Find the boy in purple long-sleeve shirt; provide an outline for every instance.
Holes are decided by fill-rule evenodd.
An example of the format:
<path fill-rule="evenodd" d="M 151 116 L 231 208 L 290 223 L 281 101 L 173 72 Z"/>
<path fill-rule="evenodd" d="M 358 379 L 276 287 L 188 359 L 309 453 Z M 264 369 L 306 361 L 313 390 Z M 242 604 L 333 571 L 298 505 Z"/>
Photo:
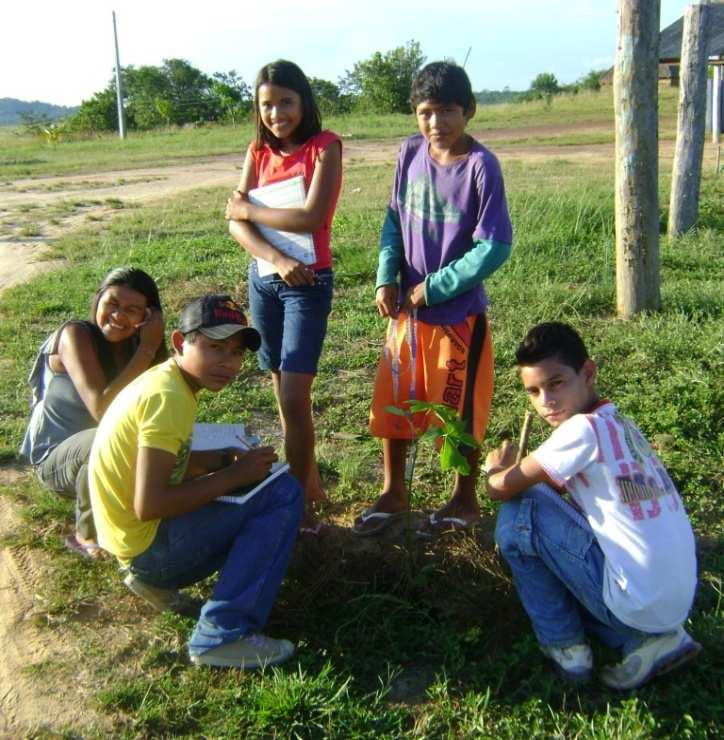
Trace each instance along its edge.
<path fill-rule="evenodd" d="M 503 264 L 510 254 L 512 235 L 501 171 L 496 156 L 464 132 L 477 107 L 465 70 L 448 62 L 427 64 L 414 80 L 410 97 L 421 133 L 409 138 L 400 149 L 392 196 L 382 231 L 375 299 L 380 315 L 391 319 L 375 385 L 370 424 L 373 435 L 383 438 L 385 486 L 376 503 L 357 518 L 354 529 L 360 535 L 377 533 L 410 507 L 405 482 L 405 462 L 409 440 L 433 421 L 430 414 L 416 414 L 412 424 L 386 410 L 389 405 L 404 408 L 408 399 L 442 403 L 456 410 L 478 442 L 484 438 L 493 385 L 493 350 L 486 314 L 487 298 L 482 281 Z M 477 451 L 469 451 L 470 473 L 457 476 L 451 500 L 431 517 L 433 527 L 468 529 L 479 520 L 479 508 L 475 491 L 479 462 Z"/>

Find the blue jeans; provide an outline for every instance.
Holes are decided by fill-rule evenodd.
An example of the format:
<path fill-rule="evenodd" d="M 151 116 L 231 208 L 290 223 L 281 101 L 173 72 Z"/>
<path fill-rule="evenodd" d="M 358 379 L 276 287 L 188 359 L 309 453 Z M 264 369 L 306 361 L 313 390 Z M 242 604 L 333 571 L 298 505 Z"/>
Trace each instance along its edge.
<path fill-rule="evenodd" d="M 286 571 L 302 514 L 303 502 L 301 487 L 290 474 L 282 474 L 244 504 L 213 502 L 187 514 L 162 520 L 154 540 L 148 549 L 131 560 L 130 569 L 140 580 L 154 586 L 172 589 L 185 587 L 221 570 L 209 600 L 204 605 L 189 642 L 189 653 L 199 654 L 224 643 L 232 642 L 249 633 L 258 632 L 264 627 Z"/>
<path fill-rule="evenodd" d="M 314 285 L 294 287 L 288 286 L 277 274 L 264 277 L 259 276 L 256 261 L 250 263 L 248 289 L 250 310 L 253 324 L 261 334 L 262 343 L 256 357 L 262 370 L 277 370 L 316 375 L 318 363 L 327 329 L 327 322 L 331 307 L 333 291 L 333 275 L 331 269 L 316 271 Z"/>
<path fill-rule="evenodd" d="M 499 512 L 496 528 L 496 541 L 503 556 L 511 568 L 516 589 L 531 622 L 539 643 L 544 646 L 564 648 L 582 643 L 586 632 L 593 634 L 609 647 L 622 649 L 625 654 L 638 647 L 648 635 L 624 624 L 609 610 L 603 600 L 603 580 L 604 556 L 592 530 L 583 516 L 546 484 L 538 484 L 503 504 Z"/>

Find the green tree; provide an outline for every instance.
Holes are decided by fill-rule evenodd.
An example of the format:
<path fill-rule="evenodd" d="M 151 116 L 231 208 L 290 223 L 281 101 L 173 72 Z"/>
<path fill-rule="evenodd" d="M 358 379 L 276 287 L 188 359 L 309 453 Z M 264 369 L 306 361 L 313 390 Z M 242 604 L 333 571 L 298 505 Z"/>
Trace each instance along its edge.
<path fill-rule="evenodd" d="M 580 86 L 584 89 L 595 91 L 599 91 L 601 87 L 603 74 L 605 73 L 605 70 L 592 70 L 586 75 L 582 77 L 579 81 Z"/>
<path fill-rule="evenodd" d="M 384 54 L 377 52 L 367 59 L 356 63 L 351 71 L 347 71 L 345 77 L 339 82 L 343 92 L 354 95 L 360 108 L 378 113 L 409 112 L 410 108 L 409 97 L 412 79 L 424 62 L 425 58 L 417 41 L 411 40 L 403 47 L 399 47 Z"/>
<path fill-rule="evenodd" d="M 226 119 L 234 124 L 251 110 L 251 90 L 233 70 L 227 73 L 217 73 L 211 78 L 182 59 L 166 59 L 161 66 L 146 65 L 138 67 L 130 65 L 122 70 L 122 84 L 127 125 L 129 129 L 149 129 L 160 126 L 177 125 L 204 120 Z M 98 131 L 115 129 L 117 125 L 115 80 L 111 80 L 105 90 L 95 94 L 91 99 L 82 103 L 80 111 L 72 119 L 72 129 Z"/>
<path fill-rule="evenodd" d="M 314 77 L 310 77 L 309 81 L 322 116 L 343 114 L 349 112 L 351 108 L 351 97 L 342 93 L 336 84 L 327 80 Z"/>
<path fill-rule="evenodd" d="M 137 68 L 130 65 L 122 71 L 122 87 L 126 104 L 125 109 L 127 113 L 130 128 L 150 129 L 167 123 L 158 106 L 157 101 L 171 98 L 168 81 L 160 67 L 145 65 Z"/>
<path fill-rule="evenodd" d="M 118 125 L 116 92 L 114 83 L 105 89 L 96 93 L 88 100 L 82 102 L 80 108 L 68 121 L 68 126 L 71 130 L 93 132 L 100 132 L 116 130 Z"/>
<path fill-rule="evenodd" d="M 213 80 L 211 84 L 211 93 L 215 98 L 219 113 L 217 117 L 235 125 L 243 118 L 249 115 L 252 109 L 252 90 L 233 69 L 226 73 L 217 72 L 213 74 Z"/>
<path fill-rule="evenodd" d="M 539 73 L 531 83 L 530 90 L 536 97 L 548 98 L 560 91 L 559 84 L 554 74 L 546 72 L 546 73 Z"/>

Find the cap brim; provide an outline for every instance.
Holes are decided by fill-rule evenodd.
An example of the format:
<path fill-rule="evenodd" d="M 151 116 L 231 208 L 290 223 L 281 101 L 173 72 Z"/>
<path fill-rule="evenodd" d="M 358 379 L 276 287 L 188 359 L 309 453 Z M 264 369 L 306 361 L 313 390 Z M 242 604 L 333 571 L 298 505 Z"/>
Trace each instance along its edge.
<path fill-rule="evenodd" d="M 258 350 L 261 344 L 261 338 L 259 332 L 255 329 L 251 327 L 244 327 L 237 324 L 223 324 L 212 327 L 204 327 L 197 330 L 202 333 L 210 339 L 221 340 L 225 340 L 238 333 L 242 333 L 245 348 L 255 352 Z"/>

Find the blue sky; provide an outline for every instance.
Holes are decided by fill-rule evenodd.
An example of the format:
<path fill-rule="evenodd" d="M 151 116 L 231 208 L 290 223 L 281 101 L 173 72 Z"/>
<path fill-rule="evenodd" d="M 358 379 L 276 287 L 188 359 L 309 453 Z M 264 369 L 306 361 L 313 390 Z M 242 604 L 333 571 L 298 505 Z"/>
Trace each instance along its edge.
<path fill-rule="evenodd" d="M 571 82 L 592 69 L 611 66 L 616 48 L 617 0 L 382 0 L 272 0 L 204 0 L 195 2 L 158 0 L 5 0 L 0 5 L 0 96 L 73 105 L 106 86 L 114 66 L 111 9 L 117 13 L 122 65 L 160 64 L 163 58 L 182 57 L 208 74 L 234 69 L 251 84 L 259 66 L 280 56 L 296 61 L 308 75 L 335 81 L 355 64 L 376 51 L 386 51 L 414 39 L 419 41 L 428 61 L 449 57 L 461 62 L 471 47 L 467 68 L 475 89 L 526 89 L 538 72 L 553 72 L 560 82 Z M 682 0 L 661 0 L 661 28 L 681 17 L 688 3 Z"/>

